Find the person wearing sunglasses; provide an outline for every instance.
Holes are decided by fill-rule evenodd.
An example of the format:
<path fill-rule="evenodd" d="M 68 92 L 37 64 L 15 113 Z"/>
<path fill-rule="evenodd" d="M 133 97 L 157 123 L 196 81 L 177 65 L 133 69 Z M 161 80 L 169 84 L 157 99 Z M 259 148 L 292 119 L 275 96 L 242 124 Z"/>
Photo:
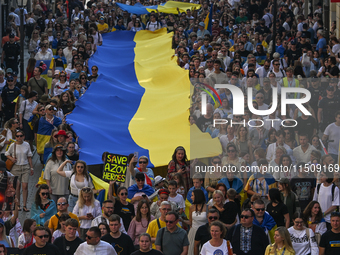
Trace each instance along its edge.
<path fill-rule="evenodd" d="M 211 239 L 211 234 L 209 230 L 212 223 L 215 221 L 219 220 L 220 213 L 219 213 L 217 209 L 213 209 L 213 208 L 208 211 L 207 220 L 208 218 L 208 223 L 199 227 L 197 231 L 195 236 L 194 251 L 194 255 L 199 255 L 200 249 L 203 245 Z"/>
<path fill-rule="evenodd" d="M 135 177 L 134 177 L 138 172 L 142 172 L 145 176 L 145 180 L 146 180 L 145 184 L 149 185 L 150 187 L 154 187 L 154 174 L 152 169 L 151 168 L 147 168 L 147 166 L 149 162 L 148 158 L 145 156 L 141 156 L 139 159 L 138 164 L 139 162 L 139 167 L 134 167 L 134 166 L 137 161 L 137 157 L 135 156 L 133 157 L 132 157 L 130 162 L 129 163 L 129 170 L 131 174 L 132 178 L 132 180 L 136 182 Z"/>
<path fill-rule="evenodd" d="M 291 239 L 293 248 L 295 250 L 296 254 L 306 254 L 317 255 L 319 254 L 319 250 L 318 246 L 316 242 L 315 235 L 311 228 L 305 227 L 305 220 L 302 213 L 300 212 L 296 212 L 293 216 L 293 221 L 294 225 L 287 230 L 290 234 Z M 327 253 L 330 254 L 332 253 Z"/>
<path fill-rule="evenodd" d="M 260 199 L 254 201 L 251 207 L 254 212 L 255 216 L 253 220 L 253 224 L 258 226 L 262 228 L 266 233 L 267 237 L 267 240 L 272 243 L 274 242 L 274 237 L 273 239 L 274 234 L 274 230 L 275 230 L 277 226 L 275 221 L 271 215 L 265 210 L 265 203 Z"/>
<path fill-rule="evenodd" d="M 62 214 L 66 214 L 70 216 L 70 218 L 76 219 L 79 225 L 80 224 L 78 218 L 76 215 L 69 211 L 69 204 L 66 198 L 64 197 L 62 197 L 58 199 L 57 204 L 57 208 L 58 212 L 56 215 L 52 216 L 49 222 L 48 226 L 53 236 L 54 231 L 56 231 L 59 227 L 60 229 L 60 217 Z M 79 233 L 79 227 L 77 230 L 78 230 Z"/>
<path fill-rule="evenodd" d="M 154 190 L 150 185 L 146 184 L 145 183 L 146 178 L 145 173 L 141 172 L 137 172 L 135 175 L 136 184 L 133 185 L 128 188 L 128 198 L 131 199 L 131 202 L 134 206 L 136 212 L 138 202 L 143 199 L 148 199 L 148 196 L 152 195 L 154 192 Z"/>
<path fill-rule="evenodd" d="M 60 252 L 58 247 L 48 242 L 49 238 L 49 234 L 46 229 L 46 228 L 42 226 L 38 226 L 33 232 L 33 236 L 36 242 L 24 250 L 23 254 L 26 255 L 42 254 L 57 255 L 61 255 L 62 253 Z"/>
<path fill-rule="evenodd" d="M 269 244 L 269 241 L 264 230 L 260 227 L 252 223 L 255 217 L 255 212 L 251 209 L 248 208 L 243 210 L 240 216 L 240 224 L 236 225 L 229 230 L 227 234 L 227 240 L 229 240 L 233 249 L 234 254 L 242 254 L 253 255 L 264 254 L 266 248 Z"/>
<path fill-rule="evenodd" d="M 26 206 L 27 202 L 28 192 L 28 183 L 29 175 L 33 176 L 33 168 L 32 157 L 33 155 L 29 143 L 24 141 L 25 137 L 25 133 L 21 130 L 17 130 L 15 135 L 16 139 L 16 142 L 10 145 L 9 149 L 6 151 L 5 156 L 14 163 L 11 172 L 13 175 L 18 177 L 19 185 L 17 188 L 16 195 L 19 200 L 20 198 L 20 183 L 22 183 L 23 204 L 23 208 L 24 212 L 29 212 Z M 20 199 L 19 202 L 20 205 Z"/>
<path fill-rule="evenodd" d="M 44 184 L 40 185 L 37 191 L 35 196 L 35 200 L 31 207 L 31 219 L 35 220 L 37 224 L 37 226 L 43 226 L 45 222 L 51 218 L 51 217 L 57 213 L 57 208 L 55 202 L 50 198 L 49 187 L 47 184 Z"/>
<path fill-rule="evenodd" d="M 179 216 L 177 212 L 171 211 L 166 213 L 165 219 L 166 227 L 159 230 L 155 241 L 156 249 L 163 252 L 163 254 L 193 254 L 188 252 L 189 246 L 189 241 L 188 236 L 186 231 L 178 226 L 177 225 L 179 221 Z"/>
<path fill-rule="evenodd" d="M 101 240 L 101 232 L 99 228 L 97 227 L 91 227 L 86 233 L 86 242 L 80 244 L 76 251 L 75 251 L 74 255 L 82 255 L 86 254 L 97 255 L 105 255 L 103 254 L 117 255 L 116 251 L 115 250 L 112 245 L 106 242 Z"/>

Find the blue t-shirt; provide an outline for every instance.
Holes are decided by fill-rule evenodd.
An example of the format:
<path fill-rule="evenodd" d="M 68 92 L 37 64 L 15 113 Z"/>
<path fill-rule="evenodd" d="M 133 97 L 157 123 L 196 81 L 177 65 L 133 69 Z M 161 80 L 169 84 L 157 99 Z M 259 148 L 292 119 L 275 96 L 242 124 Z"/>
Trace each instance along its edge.
<path fill-rule="evenodd" d="M 327 43 L 325 38 L 321 38 L 318 42 L 316 46 L 316 50 L 319 51 L 319 49 L 322 49 L 322 56 L 319 57 L 325 57 L 325 54 L 327 54 Z"/>

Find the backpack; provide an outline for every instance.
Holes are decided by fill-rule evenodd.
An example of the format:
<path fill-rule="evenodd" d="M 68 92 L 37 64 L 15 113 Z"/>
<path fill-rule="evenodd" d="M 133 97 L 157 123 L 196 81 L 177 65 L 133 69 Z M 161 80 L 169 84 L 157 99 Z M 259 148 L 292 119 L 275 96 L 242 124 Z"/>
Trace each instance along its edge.
<path fill-rule="evenodd" d="M 161 235 L 160 239 L 161 245 L 160 244 L 161 248 L 162 253 L 163 252 L 162 248 L 164 247 L 162 247 L 163 243 L 163 238 L 165 230 L 166 227 L 162 228 L 161 227 L 159 220 L 160 219 L 157 219 L 157 223 L 158 227 L 161 231 Z"/>

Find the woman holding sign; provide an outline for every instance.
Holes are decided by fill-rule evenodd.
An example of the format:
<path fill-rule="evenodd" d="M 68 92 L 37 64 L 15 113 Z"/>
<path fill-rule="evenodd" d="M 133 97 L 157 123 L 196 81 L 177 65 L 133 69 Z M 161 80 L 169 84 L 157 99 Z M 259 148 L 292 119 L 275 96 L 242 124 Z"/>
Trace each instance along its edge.
<path fill-rule="evenodd" d="M 73 171 L 63 171 L 64 167 L 69 163 L 70 164 L 73 162 L 70 160 L 65 160 L 59 167 L 57 171 L 58 174 L 63 177 L 70 179 L 70 193 L 68 201 L 69 201 L 69 206 L 68 211 L 72 212 L 75 206 L 79 196 L 80 190 L 84 187 L 89 187 L 93 190 L 94 194 L 98 192 L 94 189 L 94 186 L 90 177 L 88 173 L 87 165 L 84 161 L 80 160 L 76 161 L 76 162 L 73 167 Z"/>

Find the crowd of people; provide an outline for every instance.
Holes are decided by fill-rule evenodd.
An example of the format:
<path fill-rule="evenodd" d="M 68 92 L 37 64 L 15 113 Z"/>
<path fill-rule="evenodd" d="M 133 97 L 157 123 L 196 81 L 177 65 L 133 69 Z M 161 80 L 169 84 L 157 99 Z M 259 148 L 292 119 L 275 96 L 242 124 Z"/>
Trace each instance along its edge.
<path fill-rule="evenodd" d="M 121 9 L 111 1 L 56 1 L 55 7 L 43 0 L 33 0 L 31 13 L 24 10 L 25 35 L 20 35 L 20 9 L 12 7 L 8 16 L 8 27 L 3 38 L 0 77 L 0 109 L 4 128 L 0 136 L 1 159 L 0 164 L 0 189 L 17 193 L 12 212 L 1 208 L 0 231 L 0 255 L 15 247 L 19 248 L 25 255 L 42 254 L 80 254 L 156 255 L 261 254 L 298 254 L 325 255 L 339 254 L 340 248 L 340 179 L 338 160 L 340 133 L 340 102 L 339 81 L 340 43 L 336 36 L 336 22 L 328 32 L 323 23 L 322 3 L 312 7 L 313 12 L 304 14 L 304 1 L 277 1 L 277 15 L 274 20 L 273 1 L 262 0 L 218 1 L 190 1 L 202 5 L 199 9 L 178 10 L 170 14 L 153 11 L 149 14 L 137 15 Z M 179 67 L 186 70 L 193 86 L 189 122 L 220 141 L 222 149 L 219 156 L 188 161 L 185 148 L 178 146 L 171 157 L 166 176 L 155 175 L 147 157 L 130 154 L 126 182 L 122 184 L 110 182 L 107 199 L 101 199 L 87 168 L 86 162 L 79 159 L 78 137 L 64 118 L 76 108 L 76 103 L 101 73 L 97 66 L 88 66 L 88 60 L 103 43 L 103 34 L 120 30 L 138 31 L 143 30 L 155 31 L 162 28 L 173 34 L 172 44 Z M 305 88 L 311 93 L 311 99 L 302 105 L 310 114 L 293 105 L 287 105 L 285 112 L 274 99 L 284 88 Z M 34 152 L 38 154 L 44 166 L 32 206 L 27 204 L 29 176 L 34 174 L 32 159 Z M 26 73 L 27 83 L 21 84 L 18 80 L 18 62 L 20 53 L 19 36 L 26 36 L 29 58 Z M 244 114 L 234 114 L 234 98 L 230 89 L 218 88 L 215 84 L 230 84 L 244 91 Z M 132 1 L 121 1 L 128 5 L 141 4 L 145 6 L 161 4 L 165 1 Z M 207 100 L 206 113 L 202 109 L 203 97 L 202 90 L 214 95 Z M 30 218 L 24 221 L 21 230 L 18 213 L 30 213 Z M 287 93 L 288 99 L 303 99 L 303 93 Z M 274 110 L 266 116 L 254 114 L 254 110 L 266 111 L 270 109 Z M 51 84 L 43 77 L 45 73 L 52 78 Z M 228 171 L 203 171 L 202 169 L 223 169 Z M 8 181 L 17 176 L 14 184 Z M 274 25 L 276 29 L 275 39 L 273 33 Z"/>

